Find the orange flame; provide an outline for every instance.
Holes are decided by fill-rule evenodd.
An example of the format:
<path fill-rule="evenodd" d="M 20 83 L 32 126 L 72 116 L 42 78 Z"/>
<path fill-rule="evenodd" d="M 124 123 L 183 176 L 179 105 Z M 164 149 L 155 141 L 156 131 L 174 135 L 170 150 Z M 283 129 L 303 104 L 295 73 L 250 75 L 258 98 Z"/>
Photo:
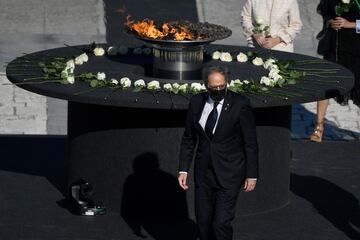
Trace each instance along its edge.
<path fill-rule="evenodd" d="M 168 23 L 164 23 L 161 28 L 162 30 L 158 29 L 153 20 L 147 19 L 142 20 L 144 21 L 139 21 L 135 24 L 134 21 L 130 20 L 131 16 L 129 15 L 126 17 L 126 21 L 125 25 L 131 30 L 137 32 L 138 36 L 145 37 L 153 39 L 162 39 L 166 37 L 173 38 L 171 39 L 179 41 L 186 40 L 191 40 L 194 38 L 192 33 L 183 27 L 180 27 L 180 29 L 175 28 L 171 27 Z"/>

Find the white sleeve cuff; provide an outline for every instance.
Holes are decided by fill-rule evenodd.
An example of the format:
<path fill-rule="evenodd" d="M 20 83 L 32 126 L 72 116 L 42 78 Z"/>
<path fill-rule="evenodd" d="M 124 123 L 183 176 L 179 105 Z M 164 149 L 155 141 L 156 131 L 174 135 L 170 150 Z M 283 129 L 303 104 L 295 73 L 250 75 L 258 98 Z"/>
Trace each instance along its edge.
<path fill-rule="evenodd" d="M 183 173 L 188 174 L 187 172 L 183 171 L 179 171 L 179 174 Z"/>

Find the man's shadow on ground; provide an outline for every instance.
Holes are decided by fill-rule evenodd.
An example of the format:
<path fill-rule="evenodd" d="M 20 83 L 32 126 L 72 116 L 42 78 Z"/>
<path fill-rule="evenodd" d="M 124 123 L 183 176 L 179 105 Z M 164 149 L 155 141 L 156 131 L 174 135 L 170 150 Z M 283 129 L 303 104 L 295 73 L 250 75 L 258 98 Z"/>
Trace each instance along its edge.
<path fill-rule="evenodd" d="M 292 173 L 291 176 L 291 186 L 290 188 L 293 193 L 303 198 L 312 203 L 317 212 L 323 216 L 337 228 L 346 234 L 351 239 L 360 239 L 360 207 L 358 199 L 354 195 L 340 187 L 322 178 L 314 176 L 303 176 Z"/>
<path fill-rule="evenodd" d="M 196 224 L 189 218 L 185 192 L 180 188 L 176 177 L 160 169 L 158 157 L 155 153 L 145 153 L 133 159 L 133 174 L 129 175 L 124 184 L 123 191 L 121 209 L 121 215 L 136 235 L 145 238 L 146 236 L 142 230 L 143 227 L 155 240 L 185 240 L 197 239 Z"/>

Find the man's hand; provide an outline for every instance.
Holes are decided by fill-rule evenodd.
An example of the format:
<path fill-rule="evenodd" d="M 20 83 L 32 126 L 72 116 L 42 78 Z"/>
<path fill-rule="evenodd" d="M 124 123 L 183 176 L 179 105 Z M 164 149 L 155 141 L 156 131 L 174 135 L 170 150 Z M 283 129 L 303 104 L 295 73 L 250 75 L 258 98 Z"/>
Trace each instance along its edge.
<path fill-rule="evenodd" d="M 267 39 L 266 37 L 262 47 L 265 48 L 270 49 L 277 45 L 281 43 L 281 39 L 278 37 L 268 37 Z"/>
<path fill-rule="evenodd" d="M 253 191 L 255 188 L 257 181 L 258 180 L 248 179 L 248 177 L 245 181 L 244 187 L 244 191 L 247 192 Z"/>
<path fill-rule="evenodd" d="M 187 184 L 187 173 L 179 173 L 178 179 L 180 187 L 184 189 L 185 190 L 187 190 L 189 188 Z"/>
<path fill-rule="evenodd" d="M 263 47 L 263 45 L 265 41 L 265 37 L 261 34 L 254 34 L 252 35 L 255 41 L 257 42 L 259 46 Z"/>

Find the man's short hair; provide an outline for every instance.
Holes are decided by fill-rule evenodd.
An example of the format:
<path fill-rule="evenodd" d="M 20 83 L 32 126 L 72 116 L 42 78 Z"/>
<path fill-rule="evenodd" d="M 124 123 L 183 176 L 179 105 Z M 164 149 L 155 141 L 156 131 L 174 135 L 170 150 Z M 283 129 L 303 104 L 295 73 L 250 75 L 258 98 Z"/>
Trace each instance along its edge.
<path fill-rule="evenodd" d="M 223 75 L 225 79 L 226 82 L 228 82 L 229 74 L 229 72 L 227 68 L 222 66 L 208 66 L 203 69 L 203 80 L 206 86 L 208 83 L 208 77 L 213 73 L 219 73 Z"/>

